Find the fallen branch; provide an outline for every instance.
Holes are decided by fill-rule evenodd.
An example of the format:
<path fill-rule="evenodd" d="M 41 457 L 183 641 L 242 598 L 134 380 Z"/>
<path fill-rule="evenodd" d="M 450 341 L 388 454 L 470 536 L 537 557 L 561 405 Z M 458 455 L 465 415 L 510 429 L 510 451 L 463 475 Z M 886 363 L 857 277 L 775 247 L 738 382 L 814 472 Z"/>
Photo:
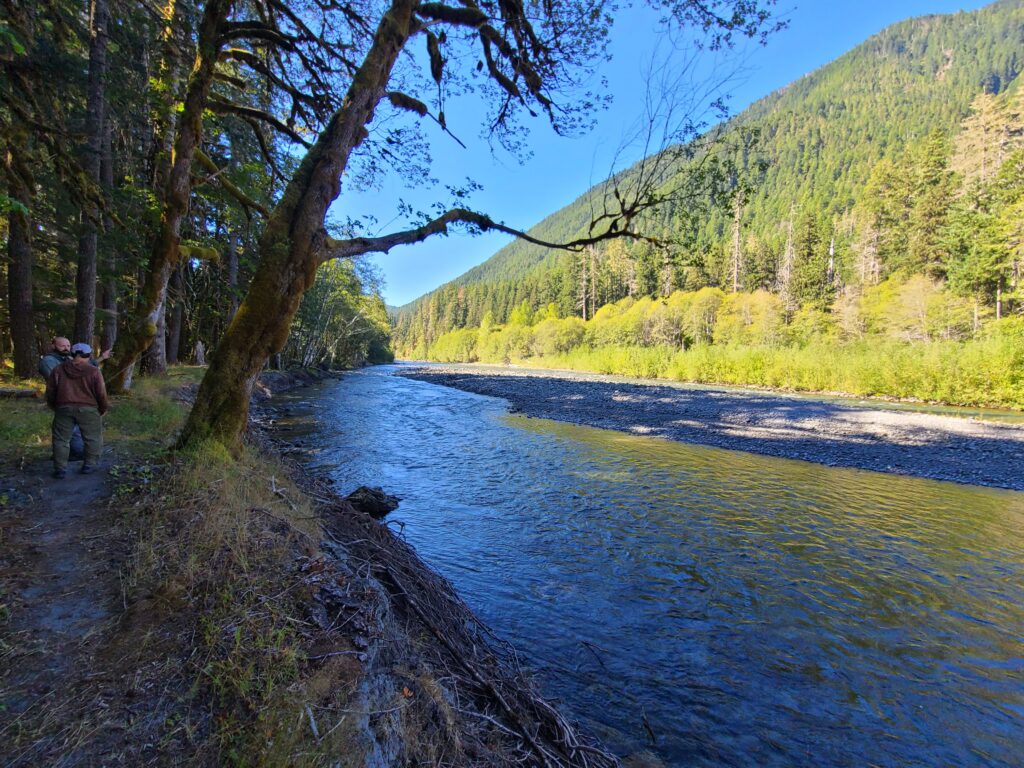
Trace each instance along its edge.
<path fill-rule="evenodd" d="M 493 683 L 485 678 L 475 667 L 464 659 L 449 638 L 438 629 L 412 596 L 392 569 L 384 566 L 386 572 L 403 594 L 404 598 L 423 623 L 431 632 L 463 665 L 470 674 L 480 685 L 484 686 L 501 706 L 516 725 L 521 735 L 541 759 L 545 766 L 552 766 L 551 755 L 536 740 L 516 712 Z"/>

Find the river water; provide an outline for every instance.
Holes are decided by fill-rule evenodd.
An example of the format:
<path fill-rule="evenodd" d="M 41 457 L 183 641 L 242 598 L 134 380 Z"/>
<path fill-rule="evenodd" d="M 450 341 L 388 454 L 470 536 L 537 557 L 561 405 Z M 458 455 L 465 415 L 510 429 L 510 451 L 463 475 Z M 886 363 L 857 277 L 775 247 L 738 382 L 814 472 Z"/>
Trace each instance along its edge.
<path fill-rule="evenodd" d="M 464 599 L 497 634 L 515 645 L 545 692 L 621 755 L 650 752 L 668 766 L 1024 766 L 1024 494 L 824 466 L 507 415 L 504 401 L 389 375 L 393 368 L 357 371 L 293 404 L 291 430 L 314 446 L 312 462 L 332 475 L 342 493 L 363 484 L 383 486 L 404 500 L 390 519 L 404 524 L 404 534 L 427 562 L 453 582 Z"/>

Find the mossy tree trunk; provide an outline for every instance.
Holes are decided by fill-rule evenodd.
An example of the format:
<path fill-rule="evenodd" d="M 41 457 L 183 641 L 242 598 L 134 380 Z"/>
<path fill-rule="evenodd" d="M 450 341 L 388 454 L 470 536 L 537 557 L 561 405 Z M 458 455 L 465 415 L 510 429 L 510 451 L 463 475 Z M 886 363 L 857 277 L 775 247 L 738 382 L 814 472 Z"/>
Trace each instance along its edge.
<path fill-rule="evenodd" d="M 8 267 L 7 280 L 10 329 L 13 345 L 14 374 L 25 379 L 35 375 L 38 352 L 34 338 L 32 225 L 31 214 L 33 180 L 28 168 L 29 140 L 22 130 L 13 135 L 7 148 L 5 168 L 8 181 L 8 195 L 15 205 L 8 217 L 7 249 L 8 253 Z"/>
<path fill-rule="evenodd" d="M 156 375 L 166 373 L 167 367 L 167 356 L 166 323 L 167 311 L 166 301 L 157 319 L 156 326 L 156 332 L 151 343 L 142 354 L 140 362 L 141 373 L 148 375 Z"/>
<path fill-rule="evenodd" d="M 103 319 L 101 334 L 101 350 L 111 350 L 114 346 L 117 334 L 118 294 L 117 261 L 115 248 L 108 244 L 105 249 L 106 253 L 104 267 L 105 272 L 102 291 Z M 101 183 L 108 197 L 112 192 L 114 179 L 112 142 L 113 124 L 108 116 L 105 125 L 101 166 Z M 112 219 L 106 215 L 104 229 L 109 233 L 112 228 Z"/>
<path fill-rule="evenodd" d="M 120 348 L 109 368 L 108 388 L 113 392 L 122 392 L 130 388 L 132 371 L 139 358 L 155 338 L 166 301 L 168 283 L 180 257 L 180 227 L 187 212 L 191 188 L 191 166 L 202 137 L 202 116 L 207 104 L 221 43 L 220 36 L 234 0 L 208 0 L 199 28 L 196 61 L 188 81 L 182 110 L 179 117 L 169 173 L 166 183 L 160 223 L 151 253 L 145 281 L 141 289 L 139 303 L 120 332 Z"/>
<path fill-rule="evenodd" d="M 340 180 L 353 151 L 364 140 L 377 105 L 383 97 L 397 58 L 417 28 L 414 13 L 418 0 L 395 0 L 380 22 L 371 47 L 353 79 L 342 106 L 308 152 L 271 215 L 258 247 L 259 264 L 246 296 L 221 341 L 203 379 L 181 439 L 183 446 L 209 437 L 234 447 L 245 428 L 253 384 L 270 356 L 284 348 L 293 317 L 322 260 L 327 239 L 323 224 L 328 208 L 340 192 Z"/>
<path fill-rule="evenodd" d="M 107 64 L 107 27 L 108 13 L 107 0 L 92 0 L 90 12 L 90 38 L 86 117 L 86 141 L 81 165 L 90 182 L 98 186 L 101 181 L 101 161 L 104 135 L 105 83 Z M 76 278 L 76 305 L 74 325 L 74 340 L 92 344 L 95 326 L 98 265 L 97 255 L 99 210 L 90 197 L 82 209 Z"/>
<path fill-rule="evenodd" d="M 237 230 L 233 227 L 229 230 L 227 254 L 227 286 L 229 307 L 228 316 L 228 323 L 230 323 L 239 308 L 238 289 L 238 275 L 239 259 Z"/>

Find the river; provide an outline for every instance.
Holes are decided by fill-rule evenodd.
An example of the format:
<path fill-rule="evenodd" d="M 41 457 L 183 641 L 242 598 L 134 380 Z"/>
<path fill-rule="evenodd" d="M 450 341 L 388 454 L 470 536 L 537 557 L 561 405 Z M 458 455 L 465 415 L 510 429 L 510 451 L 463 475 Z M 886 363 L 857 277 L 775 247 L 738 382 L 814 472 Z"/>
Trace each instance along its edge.
<path fill-rule="evenodd" d="M 290 400 L 285 432 L 313 446 L 309 460 L 347 492 L 362 484 L 380 485 L 403 500 L 391 519 L 429 564 L 450 579 L 477 615 L 517 648 L 543 690 L 620 755 L 649 752 L 668 765 L 727 766 L 1020 766 L 1024 760 L 1024 493 L 824 466 L 509 415 L 504 401 L 390 375 L 392 368 L 362 370 Z"/>

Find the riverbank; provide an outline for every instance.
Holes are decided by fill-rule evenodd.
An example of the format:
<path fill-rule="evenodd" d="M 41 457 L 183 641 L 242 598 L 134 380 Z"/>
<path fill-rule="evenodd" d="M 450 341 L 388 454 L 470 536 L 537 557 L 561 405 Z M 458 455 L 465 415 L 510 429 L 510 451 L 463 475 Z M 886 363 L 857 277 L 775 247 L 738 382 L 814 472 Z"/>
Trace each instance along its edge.
<path fill-rule="evenodd" d="M 168 453 L 200 371 L 176 368 L 168 378 L 141 380 L 131 398 L 116 401 L 108 420 L 108 445 L 99 474 L 56 481 L 49 478 L 47 415 L 39 402 L 3 403 L 11 415 L 1 448 L 0 493 L 5 514 L 0 543 L 0 691 L 0 757 L 11 767 L 43 764 L 385 766 L 414 763 L 455 765 L 490 764 L 611 765 L 613 759 L 583 741 L 570 724 L 536 694 L 515 663 L 515 655 L 493 641 L 445 581 L 432 572 L 389 528 L 360 512 L 300 466 L 285 461 L 271 431 L 251 429 L 244 450 L 232 456 L 214 443 L 187 453 Z M 274 375 L 263 381 L 264 396 L 310 382 L 311 378 Z"/>
<path fill-rule="evenodd" d="M 711 388 L 690 389 L 659 384 L 624 383 L 534 369 L 512 369 L 501 373 L 469 366 L 431 366 L 401 371 L 403 376 L 508 400 L 512 411 L 529 416 L 811 462 L 1024 491 L 1024 478 L 1019 471 L 1024 461 L 1024 427 L 990 423 L 933 414 L 891 410 L 801 397 Z"/>

